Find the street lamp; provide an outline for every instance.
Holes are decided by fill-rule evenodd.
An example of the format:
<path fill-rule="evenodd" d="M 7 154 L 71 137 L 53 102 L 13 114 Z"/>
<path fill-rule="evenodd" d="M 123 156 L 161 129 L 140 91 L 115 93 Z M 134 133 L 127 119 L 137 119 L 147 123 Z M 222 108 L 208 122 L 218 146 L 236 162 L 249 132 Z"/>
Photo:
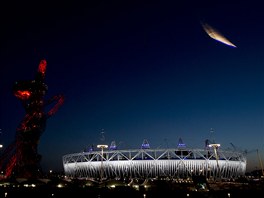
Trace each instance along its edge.
<path fill-rule="evenodd" d="M 109 148 L 108 147 L 108 145 L 104 145 L 100 144 L 96 146 L 98 147 L 96 148 L 100 148 L 101 150 L 101 166 L 100 177 L 102 183 L 103 173 L 103 149 Z"/>
<path fill-rule="evenodd" d="M 0 148 L 3 148 L 3 146 L 4 145 L 0 144 Z M 2 129 L 0 129 L 0 136 L 2 133 Z"/>

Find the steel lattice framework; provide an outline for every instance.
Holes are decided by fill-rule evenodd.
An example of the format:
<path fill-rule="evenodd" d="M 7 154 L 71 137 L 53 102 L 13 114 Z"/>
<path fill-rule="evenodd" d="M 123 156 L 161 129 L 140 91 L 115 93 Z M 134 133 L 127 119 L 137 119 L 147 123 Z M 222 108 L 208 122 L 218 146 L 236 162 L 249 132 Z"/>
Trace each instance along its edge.
<path fill-rule="evenodd" d="M 187 178 L 196 175 L 203 175 L 207 178 L 236 178 L 245 174 L 246 168 L 246 159 L 243 153 L 235 151 L 217 149 L 218 157 L 212 148 L 210 149 L 144 149 L 122 150 L 107 150 L 103 152 L 99 151 L 94 151 L 79 153 L 64 155 L 62 158 L 65 175 L 70 177 L 87 178 L 97 179 L 103 172 L 103 178 L 157 178 L 161 177 L 178 178 Z"/>

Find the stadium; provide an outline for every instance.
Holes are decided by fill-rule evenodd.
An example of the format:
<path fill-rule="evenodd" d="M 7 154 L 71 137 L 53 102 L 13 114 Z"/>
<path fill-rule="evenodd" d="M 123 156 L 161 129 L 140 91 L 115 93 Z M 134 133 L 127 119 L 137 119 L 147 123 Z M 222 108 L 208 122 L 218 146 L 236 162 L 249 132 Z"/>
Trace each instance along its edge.
<path fill-rule="evenodd" d="M 122 178 L 135 179 L 157 179 L 161 178 L 174 179 L 185 179 L 190 178 L 193 176 L 203 176 L 209 179 L 235 179 L 245 175 L 246 169 L 246 158 L 243 153 L 235 150 L 222 150 L 219 144 L 210 144 L 208 140 L 204 149 L 197 149 L 187 148 L 180 138 L 178 147 L 174 148 L 159 149 L 151 149 L 146 139 L 144 140 L 140 149 L 118 150 L 114 141 L 109 145 L 97 145 L 97 149 L 92 149 L 80 153 L 68 154 L 62 157 L 64 171 L 66 176 L 76 178 L 96 179 L 100 178 L 105 180 L 110 179 L 118 179 Z"/>

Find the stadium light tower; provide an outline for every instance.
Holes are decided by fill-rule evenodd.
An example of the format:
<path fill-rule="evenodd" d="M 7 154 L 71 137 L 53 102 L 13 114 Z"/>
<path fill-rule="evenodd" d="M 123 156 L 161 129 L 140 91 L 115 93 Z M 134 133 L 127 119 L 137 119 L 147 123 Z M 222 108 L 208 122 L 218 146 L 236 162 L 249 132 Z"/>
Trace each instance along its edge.
<path fill-rule="evenodd" d="M 102 144 L 98 144 L 100 145 L 96 145 L 98 146 L 96 147 L 101 149 L 101 166 L 100 179 L 102 183 L 103 175 L 103 150 L 108 148 L 108 145 Z"/>
<path fill-rule="evenodd" d="M 211 148 L 213 148 L 216 160 L 217 166 L 217 168 L 220 175 L 219 167 L 220 169 L 219 164 L 218 162 L 219 158 L 217 151 L 220 146 L 220 144 L 214 143 L 207 145 Z"/>

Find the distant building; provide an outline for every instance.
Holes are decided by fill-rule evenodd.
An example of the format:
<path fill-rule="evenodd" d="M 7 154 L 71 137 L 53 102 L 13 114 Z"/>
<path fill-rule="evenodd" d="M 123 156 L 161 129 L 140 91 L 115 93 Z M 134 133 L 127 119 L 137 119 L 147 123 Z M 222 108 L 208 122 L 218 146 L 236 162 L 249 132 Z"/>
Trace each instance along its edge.
<path fill-rule="evenodd" d="M 141 149 L 120 150 L 116 149 L 111 149 L 102 151 L 100 150 L 64 155 L 63 158 L 63 164 L 65 175 L 70 177 L 85 178 L 99 178 L 103 171 L 103 178 L 158 178 L 162 177 L 171 178 L 188 178 L 197 175 L 202 175 L 208 178 L 219 178 L 226 179 L 237 178 L 245 175 L 246 169 L 246 159 L 243 153 L 235 151 L 223 150 L 220 148 L 215 149 L 211 147 L 207 147 L 203 149 L 195 149 L 189 148 L 180 140 L 177 148 L 163 149 L 151 149 L 147 140 L 144 140 Z"/>

